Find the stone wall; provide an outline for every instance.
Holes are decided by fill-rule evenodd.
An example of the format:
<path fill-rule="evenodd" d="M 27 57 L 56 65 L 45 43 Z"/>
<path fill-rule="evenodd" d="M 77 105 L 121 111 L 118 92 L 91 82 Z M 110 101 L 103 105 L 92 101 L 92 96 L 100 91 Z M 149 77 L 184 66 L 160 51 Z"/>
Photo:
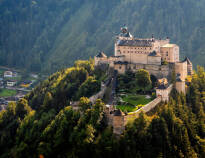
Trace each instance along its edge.
<path fill-rule="evenodd" d="M 155 77 L 159 79 L 162 78 L 167 78 L 168 80 L 172 77 L 171 76 L 173 69 L 173 64 L 171 63 L 166 65 L 162 65 L 146 64 L 135 64 L 131 63 L 133 64 L 116 64 L 114 65 L 114 69 L 118 71 L 119 74 L 123 74 L 129 69 L 134 72 L 137 72 L 137 70 L 142 69 L 148 70 L 147 71 L 151 74 L 149 75 L 154 75 Z"/>
<path fill-rule="evenodd" d="M 107 87 L 106 86 L 102 86 L 101 89 L 101 91 L 94 95 L 89 98 L 89 99 L 93 105 L 95 103 L 97 99 L 102 99 L 106 91 Z"/>
<path fill-rule="evenodd" d="M 94 58 L 95 64 L 95 66 L 103 64 L 109 64 L 109 61 L 107 57 L 100 57 L 100 58 L 95 56 Z"/>
<path fill-rule="evenodd" d="M 173 87 L 172 83 L 168 88 L 164 89 L 156 89 L 156 95 L 161 97 L 162 99 L 162 101 L 168 101 L 169 99 L 169 95 Z"/>
<path fill-rule="evenodd" d="M 148 64 L 157 65 L 161 65 L 161 57 L 159 56 L 148 56 Z"/>
<path fill-rule="evenodd" d="M 120 116 L 113 116 L 113 133 L 120 135 L 124 130 L 125 128 L 125 120 L 126 120 L 124 115 Z"/>
<path fill-rule="evenodd" d="M 144 112 L 145 113 L 149 112 L 149 111 L 157 106 L 162 100 L 162 98 L 160 97 L 158 97 L 152 101 L 144 106 L 138 110 L 134 112 L 129 113 L 129 114 L 124 117 L 125 121 L 124 119 L 124 125 L 126 125 L 129 121 L 134 119 L 139 116 L 140 112 Z"/>
<path fill-rule="evenodd" d="M 185 62 L 179 62 L 175 63 L 175 72 L 177 75 L 180 74 L 180 78 L 182 81 L 186 81 L 185 80 L 187 76 L 187 61 L 183 61 Z"/>
<path fill-rule="evenodd" d="M 101 84 L 101 89 L 98 93 L 94 95 L 89 98 L 90 101 L 93 105 L 95 103 L 97 99 L 102 99 L 106 91 L 107 87 L 107 86 L 102 83 Z M 79 108 L 78 104 L 79 106 L 79 101 L 71 101 L 70 103 L 70 107 L 71 105 L 74 110 L 78 110 Z"/>
<path fill-rule="evenodd" d="M 109 124 L 113 126 L 113 133 L 118 134 L 118 135 L 122 134 L 124 130 L 126 125 L 129 121 L 134 119 L 137 118 L 142 111 L 146 113 L 148 112 L 159 104 L 162 100 L 162 99 L 163 98 L 159 97 L 155 99 L 138 110 L 134 112 L 132 112 L 127 115 L 115 116 L 112 114 L 106 115 L 108 116 L 108 120 Z"/>
<path fill-rule="evenodd" d="M 184 93 L 185 95 L 186 91 L 185 81 L 180 81 L 178 82 L 177 80 L 176 85 L 176 90 L 180 93 Z"/>

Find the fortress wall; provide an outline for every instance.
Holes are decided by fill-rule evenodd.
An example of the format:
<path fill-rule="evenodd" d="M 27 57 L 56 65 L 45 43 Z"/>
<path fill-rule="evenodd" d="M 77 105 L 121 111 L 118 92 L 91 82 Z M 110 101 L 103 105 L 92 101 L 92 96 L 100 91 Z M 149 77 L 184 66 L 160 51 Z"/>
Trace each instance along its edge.
<path fill-rule="evenodd" d="M 153 75 L 157 77 L 158 78 L 165 78 L 163 77 L 167 78 L 170 78 L 171 73 L 169 72 L 171 72 L 169 66 L 170 65 L 165 65 L 161 66 L 157 65 L 145 65 L 145 68 L 148 72 L 149 70 L 150 75 Z"/>
<path fill-rule="evenodd" d="M 162 71 L 169 71 L 170 70 L 170 66 L 168 65 L 161 65 L 161 67 L 160 67 Z"/>
<path fill-rule="evenodd" d="M 160 70 L 161 66 L 157 65 L 145 65 L 145 69 L 148 70 L 156 70 L 156 71 Z"/>
<path fill-rule="evenodd" d="M 107 124 L 111 126 L 112 126 L 113 120 L 113 115 L 110 114 L 110 108 L 107 107 L 105 110 L 105 116 L 107 120 Z"/>
<path fill-rule="evenodd" d="M 113 116 L 113 133 L 114 133 L 119 135 L 123 133 L 121 132 L 123 132 L 125 128 L 125 125 L 124 120 L 125 122 L 124 116 Z"/>
<path fill-rule="evenodd" d="M 155 77 L 159 79 L 162 78 L 170 78 L 170 74 L 169 71 L 165 71 L 155 70 L 151 70 L 147 69 L 149 70 L 145 69 L 148 71 L 149 71 L 150 75 L 154 75 Z"/>
<path fill-rule="evenodd" d="M 183 82 L 176 82 L 176 90 L 180 93 L 184 93 L 185 95 L 186 91 L 185 81 L 181 81 Z"/>
<path fill-rule="evenodd" d="M 193 73 L 193 69 L 192 64 L 187 64 L 187 73 L 188 75 L 192 75 Z"/>
<path fill-rule="evenodd" d="M 150 111 L 150 110 L 154 108 L 161 102 L 162 98 L 160 97 L 159 97 L 155 99 L 138 110 L 134 112 L 127 114 L 129 115 L 124 116 L 124 124 L 126 125 L 129 121 L 134 119 L 139 116 L 140 112 L 142 112 L 146 113 Z"/>
<path fill-rule="evenodd" d="M 176 74 L 180 74 L 180 78 L 182 81 L 186 81 L 185 80 L 187 76 L 187 62 L 185 61 L 186 62 L 181 62 L 175 63 L 175 72 Z"/>
<path fill-rule="evenodd" d="M 161 57 L 159 56 L 148 56 L 148 64 L 161 65 Z"/>
<path fill-rule="evenodd" d="M 115 64 L 114 67 L 114 69 L 118 71 L 119 74 L 124 74 L 126 71 L 127 65 L 123 64 Z"/>
<path fill-rule="evenodd" d="M 108 62 L 110 67 L 114 67 L 114 62 L 119 61 L 123 62 L 124 60 L 124 56 L 118 56 L 112 57 L 112 56 L 108 58 Z"/>
<path fill-rule="evenodd" d="M 169 95 L 173 87 L 172 83 L 167 89 L 156 89 L 156 94 L 157 96 L 161 96 L 163 102 L 164 101 L 168 101 L 169 99 Z"/>
<path fill-rule="evenodd" d="M 89 100 L 92 101 L 90 102 L 94 104 L 95 103 L 97 99 L 102 99 L 104 95 L 107 88 L 105 85 L 102 89 L 101 87 L 101 91 L 94 95 L 89 98 Z"/>
<path fill-rule="evenodd" d="M 114 67 L 114 69 L 118 71 L 119 74 L 124 74 L 126 72 L 127 68 L 129 68 L 130 67 L 133 72 L 137 72 L 137 70 L 142 69 L 148 70 L 147 71 L 151 74 L 149 75 L 153 75 L 157 77 L 158 78 L 164 78 L 164 77 L 169 79 L 171 76 L 172 71 L 172 67 L 168 65 L 153 65 L 137 64 L 132 64 L 124 65 L 126 64 L 119 65 L 121 64 L 115 64 Z"/>
<path fill-rule="evenodd" d="M 108 58 L 102 58 L 94 57 L 95 65 L 105 64 L 109 64 Z"/>
<path fill-rule="evenodd" d="M 147 64 L 147 56 L 149 55 L 145 54 L 141 53 L 143 54 L 128 53 L 126 53 L 122 55 L 125 55 L 124 60 L 125 61 L 126 61 L 130 63 L 131 62 L 132 63 Z"/>
<path fill-rule="evenodd" d="M 136 63 L 147 64 L 147 58 L 148 54 L 137 54 L 133 53 L 133 55 L 131 52 L 131 63 Z"/>
<path fill-rule="evenodd" d="M 144 69 L 145 66 L 142 64 L 135 64 L 135 68 L 136 70 L 140 69 Z"/>

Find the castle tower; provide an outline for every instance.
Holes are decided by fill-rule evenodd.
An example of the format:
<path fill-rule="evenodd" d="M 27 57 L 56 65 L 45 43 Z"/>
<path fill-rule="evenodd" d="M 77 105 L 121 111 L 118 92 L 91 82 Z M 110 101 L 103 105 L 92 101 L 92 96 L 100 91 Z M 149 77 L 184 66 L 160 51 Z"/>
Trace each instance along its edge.
<path fill-rule="evenodd" d="M 185 80 L 187 76 L 187 61 L 185 60 L 181 62 L 176 62 L 175 65 L 175 72 L 178 78 L 180 78 L 180 80 L 185 81 Z"/>
<path fill-rule="evenodd" d="M 185 95 L 186 91 L 185 81 L 183 81 L 179 78 L 177 78 L 176 83 L 176 90 L 180 93 L 184 93 Z"/>
<path fill-rule="evenodd" d="M 97 55 L 94 57 L 95 65 L 106 63 L 107 63 L 107 56 L 103 53 L 105 52 L 99 52 L 98 55 Z"/>
<path fill-rule="evenodd" d="M 193 67 L 192 63 L 187 56 L 185 59 L 187 62 L 187 73 L 188 75 L 192 75 L 193 73 Z"/>
<path fill-rule="evenodd" d="M 171 62 L 176 63 L 174 62 L 179 62 L 179 46 L 178 46 L 175 44 L 169 44 L 169 43 L 164 45 L 160 48 L 160 52 L 162 56 L 162 58 L 164 61 Z"/>
<path fill-rule="evenodd" d="M 169 99 L 169 93 L 170 93 L 168 89 L 169 85 L 167 79 L 165 78 L 161 78 L 163 79 L 158 79 L 158 87 L 156 89 L 156 94 L 158 98 L 160 96 L 162 99 L 162 101 L 168 101 Z"/>
<path fill-rule="evenodd" d="M 124 117 L 125 115 L 122 111 L 118 109 L 118 110 L 115 111 L 113 117 L 113 133 L 118 134 L 118 135 L 122 134 L 123 130 L 124 132 L 125 127 L 125 123 L 124 119 L 126 119 Z"/>
<path fill-rule="evenodd" d="M 122 51 L 118 48 L 119 43 L 123 40 L 132 40 L 133 38 L 133 37 L 130 32 L 129 32 L 127 27 L 125 26 L 121 28 L 121 32 L 117 38 L 115 44 L 115 54 L 113 55 L 117 56 L 121 56 L 122 55 Z"/>

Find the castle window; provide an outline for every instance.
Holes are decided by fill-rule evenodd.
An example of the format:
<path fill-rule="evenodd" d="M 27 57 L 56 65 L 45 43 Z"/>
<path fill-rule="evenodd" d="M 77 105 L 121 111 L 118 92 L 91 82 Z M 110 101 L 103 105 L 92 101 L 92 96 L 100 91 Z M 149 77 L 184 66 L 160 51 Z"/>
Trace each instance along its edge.
<path fill-rule="evenodd" d="M 129 54 L 129 51 L 128 52 Z"/>
<path fill-rule="evenodd" d="M 119 69 L 121 69 L 121 66 L 119 66 Z"/>
<path fill-rule="evenodd" d="M 125 51 L 122 52 L 125 53 Z"/>

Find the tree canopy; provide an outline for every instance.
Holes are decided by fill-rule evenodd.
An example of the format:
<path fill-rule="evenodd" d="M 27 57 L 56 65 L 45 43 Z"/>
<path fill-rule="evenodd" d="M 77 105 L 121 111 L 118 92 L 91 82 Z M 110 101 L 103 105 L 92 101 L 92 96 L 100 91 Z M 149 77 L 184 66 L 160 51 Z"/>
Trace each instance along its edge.
<path fill-rule="evenodd" d="M 162 103 L 156 108 L 147 114 L 142 113 L 135 119 L 127 124 L 122 135 L 118 136 L 114 135 L 111 127 L 106 122 L 105 105 L 102 100 L 97 100 L 96 104 L 91 104 L 89 99 L 85 97 L 81 97 L 78 106 L 82 108 L 78 110 L 74 110 L 69 104 L 70 99 L 76 94 L 69 91 L 74 92 L 71 85 L 73 84 L 77 85 L 76 89 L 76 93 L 83 83 L 86 82 L 90 75 L 95 76 L 94 71 L 88 73 L 84 67 L 75 67 L 55 73 L 37 87 L 23 99 L 16 103 L 10 103 L 6 110 L 0 111 L 0 146 L 1 148 L 0 157 L 5 158 L 9 157 L 14 158 L 31 157 L 29 158 L 40 157 L 97 157 L 117 157 L 121 158 L 125 157 L 132 158 L 151 157 L 156 158 L 160 157 L 175 158 L 191 157 L 192 158 L 204 158 L 205 154 L 205 104 L 204 100 L 205 80 L 205 72 L 203 68 L 199 67 L 195 74 L 194 74 L 186 95 L 180 94 L 173 90 L 170 95 L 170 99 L 168 103 Z M 79 73 L 75 71 L 83 73 L 79 80 Z"/>
<path fill-rule="evenodd" d="M 139 69 L 136 74 L 137 82 L 138 86 L 142 88 L 143 88 L 144 92 L 145 90 L 145 88 L 150 86 L 152 82 L 151 81 L 150 75 L 148 71 L 143 69 Z"/>

